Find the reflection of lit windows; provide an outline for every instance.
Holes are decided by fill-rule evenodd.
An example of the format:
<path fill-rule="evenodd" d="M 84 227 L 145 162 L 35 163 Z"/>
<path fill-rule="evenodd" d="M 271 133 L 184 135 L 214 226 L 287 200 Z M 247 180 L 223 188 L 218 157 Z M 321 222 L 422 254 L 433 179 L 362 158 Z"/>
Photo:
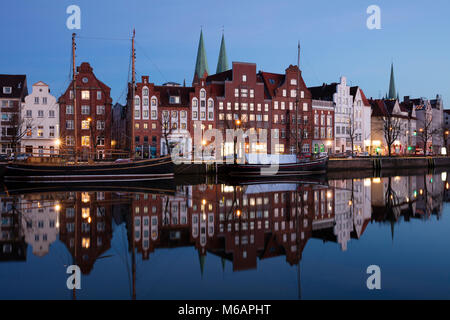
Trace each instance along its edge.
<path fill-rule="evenodd" d="M 90 215 L 90 208 L 88 207 L 86 208 L 82 208 L 82 218 L 85 219 L 89 217 Z"/>
<path fill-rule="evenodd" d="M 82 199 L 82 202 L 86 203 L 90 201 L 90 197 L 89 193 L 85 192 L 84 191 L 81 195 Z"/>
<path fill-rule="evenodd" d="M 82 238 L 82 247 L 87 249 L 88 248 L 90 247 L 90 238 Z"/>

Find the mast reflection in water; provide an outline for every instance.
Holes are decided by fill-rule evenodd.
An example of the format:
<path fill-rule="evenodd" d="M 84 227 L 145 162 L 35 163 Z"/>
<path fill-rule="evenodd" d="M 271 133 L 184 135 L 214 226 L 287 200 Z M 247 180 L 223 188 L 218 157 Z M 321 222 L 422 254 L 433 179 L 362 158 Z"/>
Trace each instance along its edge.
<path fill-rule="evenodd" d="M 80 298 L 142 298 L 159 299 L 225 298 L 268 299 L 326 298 L 449 298 L 450 242 L 448 214 L 449 187 L 447 172 L 427 175 L 334 180 L 323 183 L 286 183 L 231 186 L 223 184 L 179 185 L 173 190 L 94 188 L 79 188 L 72 190 L 9 190 L 1 195 L 0 271 L 1 298 L 61 299 Z M 382 273 L 382 291 L 374 292 L 366 288 L 366 268 L 372 264 L 380 265 Z M 74 292 L 66 288 L 66 267 L 74 263 L 82 270 L 82 289 Z"/>

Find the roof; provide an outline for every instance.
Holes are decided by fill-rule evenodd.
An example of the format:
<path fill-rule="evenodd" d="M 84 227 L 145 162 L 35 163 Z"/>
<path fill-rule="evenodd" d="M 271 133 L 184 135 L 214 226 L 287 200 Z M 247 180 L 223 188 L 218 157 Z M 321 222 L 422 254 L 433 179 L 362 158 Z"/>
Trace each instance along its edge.
<path fill-rule="evenodd" d="M 391 71 L 390 80 L 389 89 L 388 98 L 391 99 L 395 99 L 397 98 L 396 93 L 395 84 L 394 75 L 393 62 L 391 65 Z"/>
<path fill-rule="evenodd" d="M 26 82 L 26 75 L 16 75 L 0 74 L 0 98 L 9 98 L 22 99 L 28 94 Z M 11 94 L 3 94 L 3 87 L 11 87 L 12 89 Z"/>
<path fill-rule="evenodd" d="M 333 101 L 333 96 L 335 92 L 336 94 L 337 88 L 338 83 L 325 84 L 325 82 L 322 86 L 310 87 L 307 88 L 311 91 L 312 99 L 318 100 L 322 100 Z"/>
<path fill-rule="evenodd" d="M 206 56 L 206 52 L 204 46 L 203 34 L 201 30 L 199 44 L 197 54 L 196 64 L 194 77 L 201 78 L 204 76 L 205 72 L 207 73 L 205 74 L 209 74 L 209 70 Z"/>
<path fill-rule="evenodd" d="M 358 89 L 360 92 L 362 101 L 365 106 L 370 106 L 370 104 L 363 91 L 359 86 L 352 86 L 354 87 L 350 87 L 350 94 L 353 98 L 353 102 L 355 100 Z"/>
<path fill-rule="evenodd" d="M 372 116 L 375 117 L 383 117 L 388 115 L 388 111 L 383 100 L 379 99 L 375 100 L 369 100 L 372 110 Z"/>
<path fill-rule="evenodd" d="M 154 89 L 160 94 L 159 98 L 161 106 L 165 106 L 184 107 L 189 106 L 190 100 L 190 93 L 195 91 L 193 87 L 187 87 L 165 86 L 155 86 Z M 170 104 L 170 96 L 180 96 L 180 103 L 176 104 Z"/>
<path fill-rule="evenodd" d="M 265 87 L 265 97 L 266 99 L 270 99 L 274 97 L 276 93 L 276 89 L 282 85 L 284 83 L 285 79 L 285 74 L 281 74 L 265 72 L 259 72 L 258 74 Z"/>
<path fill-rule="evenodd" d="M 220 73 L 229 70 L 228 59 L 227 59 L 225 43 L 224 36 L 222 33 L 222 37 L 219 55 L 218 62 L 216 70 L 216 73 Z"/>
<path fill-rule="evenodd" d="M 214 81 L 221 82 L 228 81 L 232 81 L 233 79 L 233 74 L 232 69 L 226 71 L 212 75 L 211 75 L 206 78 L 206 82 L 210 82 Z"/>

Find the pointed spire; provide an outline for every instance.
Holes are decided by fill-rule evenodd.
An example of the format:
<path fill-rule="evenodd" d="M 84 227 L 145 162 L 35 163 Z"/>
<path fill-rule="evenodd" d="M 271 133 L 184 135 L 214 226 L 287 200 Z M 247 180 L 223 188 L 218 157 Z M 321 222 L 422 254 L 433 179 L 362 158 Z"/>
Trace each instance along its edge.
<path fill-rule="evenodd" d="M 198 48 L 194 78 L 194 83 L 200 78 L 202 78 L 206 71 L 206 74 L 209 74 L 209 70 L 206 56 L 206 52 L 204 47 L 204 43 L 202 30 L 201 30 Z"/>
<path fill-rule="evenodd" d="M 394 75 L 393 62 L 391 65 L 391 73 L 390 78 L 389 91 L 388 98 L 391 99 L 396 99 L 396 93 L 395 84 Z"/>
<path fill-rule="evenodd" d="M 220 49 L 216 73 L 220 73 L 229 70 L 228 59 L 227 59 L 225 42 L 224 38 L 224 34 L 222 34 L 222 37 Z"/>
<path fill-rule="evenodd" d="M 226 262 L 224 258 L 222 256 L 221 260 L 222 266 L 222 270 L 224 273 L 225 269 L 225 262 Z"/>

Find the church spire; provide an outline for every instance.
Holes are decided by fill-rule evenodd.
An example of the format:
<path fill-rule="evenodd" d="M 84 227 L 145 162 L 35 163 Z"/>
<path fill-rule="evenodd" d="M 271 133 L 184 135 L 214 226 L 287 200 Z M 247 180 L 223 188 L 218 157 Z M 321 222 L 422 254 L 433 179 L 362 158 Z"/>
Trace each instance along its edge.
<path fill-rule="evenodd" d="M 198 48 L 194 78 L 193 83 L 194 83 L 199 79 L 203 77 L 206 71 L 207 76 L 209 73 L 208 65 L 206 56 L 206 52 L 204 47 L 204 43 L 202 30 L 201 30 L 199 43 Z"/>
<path fill-rule="evenodd" d="M 391 65 L 391 72 L 390 79 L 389 90 L 388 99 L 395 99 L 397 98 L 396 93 L 395 84 L 394 75 L 393 62 Z"/>
<path fill-rule="evenodd" d="M 220 73 L 229 70 L 228 59 L 227 59 L 225 43 L 224 36 L 224 34 L 222 34 L 222 37 L 220 49 L 216 73 Z"/>

